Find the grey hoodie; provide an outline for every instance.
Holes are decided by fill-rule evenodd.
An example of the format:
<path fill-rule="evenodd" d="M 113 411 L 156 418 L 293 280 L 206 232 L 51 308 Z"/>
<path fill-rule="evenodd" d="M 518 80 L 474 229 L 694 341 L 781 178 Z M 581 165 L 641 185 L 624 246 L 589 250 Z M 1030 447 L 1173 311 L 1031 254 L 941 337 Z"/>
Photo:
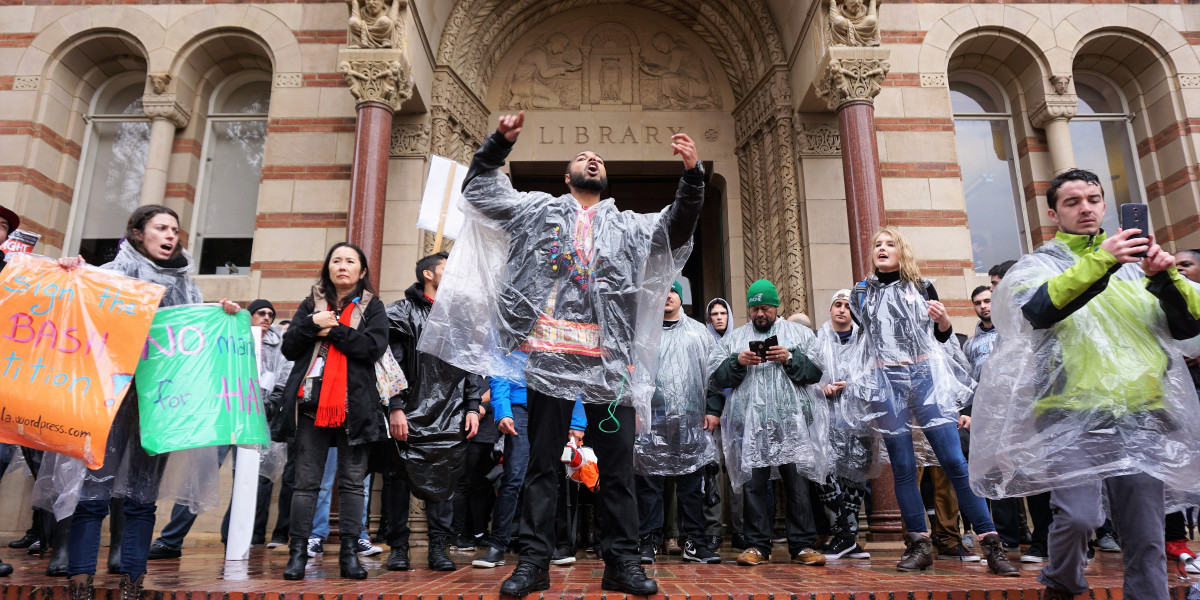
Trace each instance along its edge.
<path fill-rule="evenodd" d="M 730 327 L 732 316 L 729 303 L 722 298 L 716 297 L 707 304 L 704 316 L 706 327 L 709 332 L 713 337 L 715 341 L 719 341 L 724 335 L 730 331 Z M 727 321 L 725 333 L 718 333 L 709 321 L 708 317 L 714 304 L 719 302 L 724 306 L 729 314 Z"/>

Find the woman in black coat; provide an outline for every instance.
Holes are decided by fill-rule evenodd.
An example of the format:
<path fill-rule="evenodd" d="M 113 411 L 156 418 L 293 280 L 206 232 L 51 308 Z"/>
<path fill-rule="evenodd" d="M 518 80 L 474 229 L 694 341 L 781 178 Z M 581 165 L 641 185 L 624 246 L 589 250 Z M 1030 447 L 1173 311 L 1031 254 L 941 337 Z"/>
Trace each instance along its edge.
<path fill-rule="evenodd" d="M 387 438 L 387 420 L 376 384 L 375 363 L 388 348 L 388 321 L 383 303 L 374 296 L 366 256 L 357 246 L 344 242 L 332 246 L 311 295 L 302 301 L 283 339 L 281 350 L 287 359 L 295 362 L 284 392 L 283 404 L 273 423 L 275 441 L 294 443 L 296 471 L 291 513 L 290 556 L 283 578 L 289 580 L 303 579 L 307 558 L 307 543 L 328 449 L 335 445 L 338 451 L 337 469 L 340 497 L 341 548 L 338 561 L 342 578 L 364 579 L 368 574 L 358 561 L 355 544 L 360 532 L 370 443 Z"/>

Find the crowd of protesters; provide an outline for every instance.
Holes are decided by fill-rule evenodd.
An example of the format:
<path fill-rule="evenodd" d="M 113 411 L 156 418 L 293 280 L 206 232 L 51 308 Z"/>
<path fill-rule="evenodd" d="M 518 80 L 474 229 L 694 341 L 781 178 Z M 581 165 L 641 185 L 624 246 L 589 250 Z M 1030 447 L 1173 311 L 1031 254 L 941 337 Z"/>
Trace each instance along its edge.
<path fill-rule="evenodd" d="M 890 467 L 905 533 L 898 571 L 924 571 L 938 559 L 982 562 L 996 576 L 1020 576 L 1009 552 L 1025 563 L 1047 563 L 1039 577 L 1047 598 L 1071 598 L 1087 589 L 1082 569 L 1093 550 L 1124 552 L 1126 598 L 1166 598 L 1165 558 L 1194 573 L 1181 509 L 1198 497 L 1178 476 L 1200 462 L 1199 367 L 1186 342 L 1200 334 L 1200 250 L 1167 254 L 1147 231 L 1102 232 L 1105 204 L 1099 181 L 1090 171 L 1069 170 L 1052 181 L 1046 194 L 1057 236 L 1030 255 L 991 268 L 990 283 L 969 294 L 978 321 L 971 336 L 956 333 L 933 281 L 922 276 L 912 245 L 893 227 L 874 234 L 868 277 L 835 293 L 815 332 L 804 315 L 783 319 L 779 289 L 765 278 L 747 286 L 745 324 L 735 328 L 730 303 L 717 297 L 688 317 L 678 273 L 689 254 L 706 178 L 694 142 L 681 133 L 671 140 L 684 168 L 674 203 L 655 216 L 614 210 L 602 157 L 583 151 L 568 164 L 563 197 L 516 192 L 500 169 L 522 128 L 524 115 L 509 115 L 476 153 L 462 191 L 472 211 L 454 252 L 423 257 L 403 298 L 386 305 L 376 295 L 366 254 L 346 241 L 330 247 L 310 293 L 285 323 L 262 298 L 249 304 L 253 325 L 263 328 L 261 380 L 273 440 L 286 446 L 274 531 L 266 536 L 274 479 L 260 476 L 251 543 L 289 549 L 283 579 L 304 579 L 309 559 L 324 553 L 332 483 L 337 482 L 340 530 L 339 574 L 354 580 L 369 576 L 359 557 L 381 553 L 366 531 L 372 474 L 383 490 L 377 539 L 389 546 L 385 569 L 410 570 L 410 497 L 425 501 L 429 570 L 456 570 L 454 552 L 469 553 L 476 569 L 517 563 L 500 592 L 517 597 L 549 587 L 549 569 L 593 552 L 605 563 L 602 588 L 641 595 L 658 591 L 643 567 L 676 552 L 686 562 L 719 563 L 725 539 L 746 568 L 771 562 L 776 544 L 786 545 L 786 560 L 806 568 L 871 557 L 860 536 L 860 518 L 880 469 Z M 122 600 L 139 600 L 149 560 L 180 558 L 195 513 L 180 503 L 154 542 L 155 503 L 167 456 L 149 456 L 141 447 L 136 401 L 125 401 L 116 415 L 103 468 L 87 472 L 73 514 L 62 520 L 42 507 L 25 536 L 8 544 L 49 558 L 46 574 L 69 577 L 71 600 L 91 600 L 103 519 L 112 516 L 108 571 L 119 574 Z M 158 205 L 134 210 L 115 261 L 99 267 L 167 288 L 161 306 L 201 303 L 174 211 Z M 584 445 L 599 459 L 599 480 L 586 485 L 568 478 L 563 463 Z M 391 398 L 379 396 L 375 369 L 387 353 L 398 363 L 408 387 Z M 57 457 L 21 447 L 24 461 L 39 479 L 53 477 Z M 19 216 L 0 206 L 0 242 L 19 225 Z M 64 270 L 86 264 L 77 257 L 58 260 Z M 499 225 L 504 242 L 478 231 Z M 10 446 L 0 456 L 5 468 L 15 456 Z M 228 314 L 242 308 L 223 298 Z"/>

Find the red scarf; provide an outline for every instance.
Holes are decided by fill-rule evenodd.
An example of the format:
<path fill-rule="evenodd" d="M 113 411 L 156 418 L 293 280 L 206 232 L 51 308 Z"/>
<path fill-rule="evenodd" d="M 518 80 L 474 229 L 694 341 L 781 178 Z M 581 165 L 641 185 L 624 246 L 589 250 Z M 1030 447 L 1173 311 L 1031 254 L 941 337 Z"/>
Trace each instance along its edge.
<path fill-rule="evenodd" d="M 347 408 L 347 357 L 332 344 L 329 344 L 323 375 L 322 387 L 315 419 L 315 425 L 321 427 L 335 427 L 343 425 L 345 421 Z M 349 325 L 355 303 L 350 303 L 342 312 L 338 322 L 343 325 Z"/>

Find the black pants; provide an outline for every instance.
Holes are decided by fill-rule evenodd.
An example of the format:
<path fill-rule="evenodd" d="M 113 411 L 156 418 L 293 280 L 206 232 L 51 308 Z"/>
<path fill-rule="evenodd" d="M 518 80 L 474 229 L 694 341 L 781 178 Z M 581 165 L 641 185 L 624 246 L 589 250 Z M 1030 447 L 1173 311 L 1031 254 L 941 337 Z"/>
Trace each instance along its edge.
<path fill-rule="evenodd" d="M 341 539 L 357 540 L 361 531 L 364 503 L 364 482 L 367 472 L 370 444 L 350 445 L 344 427 L 316 427 L 312 417 L 300 414 L 294 445 L 296 454 L 296 479 L 291 512 L 290 534 L 292 540 L 307 540 L 311 533 L 315 507 L 323 476 L 329 448 L 337 446 L 337 470 L 339 493 L 339 518 Z"/>
<path fill-rule="evenodd" d="M 275 541 L 286 541 L 288 537 L 293 491 L 295 483 L 295 444 L 287 444 L 287 458 L 280 482 L 280 487 L 277 508 L 277 516 L 271 539 Z"/>
<path fill-rule="evenodd" d="M 635 413 L 632 407 L 620 406 L 613 411 L 619 424 L 615 432 L 606 433 L 598 427 L 605 419 L 604 428 L 610 432 L 616 426 L 609 417 L 607 404 L 585 404 L 588 425 L 584 441 L 595 451 L 600 467 L 600 477 L 596 507 L 599 541 L 604 561 L 611 563 L 639 560 L 637 541 L 638 513 L 633 471 L 633 443 L 635 432 Z M 520 518 L 520 560 L 547 569 L 555 544 L 555 522 L 557 489 L 563 479 L 561 457 L 563 446 L 567 442 L 573 402 L 528 389 L 530 452 Z"/>
<path fill-rule="evenodd" d="M 386 496 L 384 500 L 388 516 L 388 529 L 386 537 L 387 544 L 393 548 L 408 548 L 411 530 L 408 525 L 411 500 L 410 487 L 406 478 L 405 467 L 402 463 L 388 475 L 389 482 L 385 483 Z M 453 498 L 442 502 L 426 502 L 426 514 L 428 525 L 428 534 L 432 544 L 434 539 L 443 544 L 452 533 L 453 519 Z"/>
<path fill-rule="evenodd" d="M 495 491 L 487 477 L 488 473 L 495 467 L 498 461 L 492 455 L 493 443 L 470 442 L 468 446 L 466 468 L 451 498 L 453 509 L 453 522 L 452 529 L 455 535 L 474 539 L 477 535 L 487 534 L 491 508 L 495 500 Z"/>
<path fill-rule="evenodd" d="M 779 466 L 786 500 L 785 520 L 789 551 L 793 555 L 814 545 L 816 540 L 816 527 L 810 500 L 809 481 L 802 476 L 792 464 Z M 769 491 L 771 467 L 753 468 L 750 480 L 744 487 L 744 535 L 749 546 L 758 549 L 765 556 L 770 556 L 773 520 L 775 512 L 773 495 Z"/>
<path fill-rule="evenodd" d="M 674 476 L 678 515 L 683 536 L 696 541 L 700 546 L 708 545 L 704 539 L 705 527 L 702 487 L 703 481 L 703 468 L 692 473 Z M 661 544 L 663 539 L 664 512 L 664 486 L 666 477 L 637 475 L 635 478 L 637 489 L 639 521 L 639 537 L 656 545 Z"/>

